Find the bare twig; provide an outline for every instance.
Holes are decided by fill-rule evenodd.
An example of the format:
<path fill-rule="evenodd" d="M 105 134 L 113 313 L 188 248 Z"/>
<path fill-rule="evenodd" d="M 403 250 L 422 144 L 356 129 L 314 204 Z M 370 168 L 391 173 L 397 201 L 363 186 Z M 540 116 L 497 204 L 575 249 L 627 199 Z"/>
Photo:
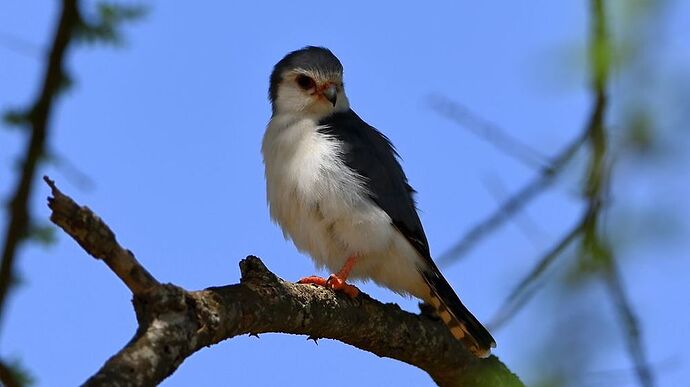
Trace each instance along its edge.
<path fill-rule="evenodd" d="M 48 151 L 46 156 L 52 165 L 67 181 L 78 188 L 82 191 L 88 191 L 93 190 L 96 185 L 92 178 L 66 157 L 53 152 Z"/>
<path fill-rule="evenodd" d="M 48 62 L 39 95 L 28 113 L 27 119 L 31 129 L 30 136 L 21 166 L 21 173 L 8 207 L 8 223 L 3 241 L 2 258 L 0 265 L 0 322 L 2 319 L 8 292 L 14 280 L 14 264 L 17 254 L 17 250 L 27 235 L 30 223 L 30 216 L 28 206 L 32 191 L 37 167 L 41 158 L 44 154 L 46 140 L 48 133 L 48 124 L 53 108 L 53 103 L 60 90 L 61 84 L 64 78 L 64 60 L 69 47 L 73 39 L 73 32 L 80 19 L 76 0 L 63 0 L 62 5 L 62 10 L 48 58 Z"/>
<path fill-rule="evenodd" d="M 525 210 L 521 213 L 517 213 L 512 221 L 518 228 L 526 239 L 527 239 L 535 246 L 541 246 L 541 243 L 547 234 Z M 506 188 L 499 176 L 493 175 L 488 178 L 482 179 L 487 190 L 495 199 L 496 203 L 500 203 L 509 196 Z"/>
<path fill-rule="evenodd" d="M 471 354 L 454 338 L 440 321 L 407 312 L 392 304 L 383 304 L 362 293 L 358 298 L 352 299 L 324 288 L 287 282 L 272 274 L 257 257 L 249 257 L 240 263 L 242 277 L 239 284 L 191 292 L 173 285 L 162 285 L 149 275 L 122 273 L 121 267 L 133 267 L 138 274 L 147 272 L 127 251 L 119 247 L 109 227 L 89 209 L 79 205 L 58 190 L 53 182 L 46 178 L 55 196 L 48 201 L 53 212 L 51 219 L 70 235 L 91 255 L 102 259 L 133 290 L 139 328 L 131 341 L 86 382 L 86 386 L 142 386 L 155 385 L 174 372 L 185 359 L 202 348 L 239 335 L 277 332 L 306 335 L 312 339 L 326 338 L 335 339 L 381 356 L 397 359 L 425 370 L 441 386 L 522 386 L 521 382 L 494 356 L 480 360 Z M 146 290 L 137 294 L 137 288 Z"/>
<path fill-rule="evenodd" d="M 5 31 L 0 31 L 0 47 L 29 58 L 36 59 L 42 58 L 44 53 L 42 47 Z"/>
<path fill-rule="evenodd" d="M 138 262 L 131 251 L 123 248 L 117 241 L 115 236 L 108 226 L 87 207 L 80 207 L 70 198 L 64 195 L 48 177 L 44 175 L 44 181 L 50 186 L 53 197 L 49 199 L 48 205 L 52 211 L 50 220 L 71 236 L 90 254 L 95 258 L 103 260 L 108 266 L 127 286 L 135 296 L 142 296 L 155 287 L 160 286 L 157 280 L 144 268 Z"/>
<path fill-rule="evenodd" d="M 466 128 L 477 136 L 483 139 L 507 155 L 531 168 L 543 168 L 547 162 L 547 158 L 536 150 L 510 134 L 504 129 L 473 112 L 469 108 L 440 95 L 432 95 L 429 100 L 432 108 L 439 114 Z"/>
<path fill-rule="evenodd" d="M 471 228 L 463 237 L 445 253 L 441 255 L 438 261 L 440 265 L 447 265 L 458 260 L 481 240 L 508 220 L 511 216 L 519 211 L 538 195 L 549 187 L 588 138 L 588 130 L 586 129 L 553 158 L 549 165 L 543 168 L 540 173 L 512 196 L 504 201 L 494 212 Z"/>
<path fill-rule="evenodd" d="M 546 271 L 565 250 L 569 246 L 573 243 L 582 232 L 585 224 L 586 215 L 557 243 L 545 254 L 538 261 L 531 271 L 516 285 L 504 302 L 498 313 L 489 325 L 494 330 L 498 329 L 513 317 L 531 298 L 539 288 L 539 282 Z"/>
<path fill-rule="evenodd" d="M 628 298 L 621 276 L 619 269 L 615 261 L 613 261 L 605 273 L 605 279 L 608 290 L 611 296 L 624 329 L 624 335 L 628 348 L 630 354 L 633 359 L 636 374 L 641 386 L 650 387 L 654 385 L 652 369 L 646 358 L 638 319 Z"/>

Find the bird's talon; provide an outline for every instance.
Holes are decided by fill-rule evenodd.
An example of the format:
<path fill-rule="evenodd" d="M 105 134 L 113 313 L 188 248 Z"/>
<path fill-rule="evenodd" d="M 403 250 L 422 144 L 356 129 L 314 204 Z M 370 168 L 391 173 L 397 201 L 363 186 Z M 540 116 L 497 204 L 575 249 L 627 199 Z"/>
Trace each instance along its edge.
<path fill-rule="evenodd" d="M 336 291 L 341 291 L 347 295 L 351 298 L 356 298 L 359 294 L 359 289 L 356 287 L 347 283 L 336 275 L 332 273 L 326 282 L 326 286 Z"/>
<path fill-rule="evenodd" d="M 302 284 L 312 284 L 327 287 L 327 280 L 321 277 L 315 276 L 307 276 L 309 277 L 304 277 L 297 281 L 297 283 Z"/>
<path fill-rule="evenodd" d="M 328 279 L 316 276 L 311 276 L 302 278 L 296 283 L 303 284 L 312 284 L 325 287 L 336 291 L 344 293 L 351 298 L 356 298 L 359 294 L 359 289 L 352 285 L 348 284 L 343 280 L 334 274 L 331 274 Z"/>
<path fill-rule="evenodd" d="M 335 289 L 341 287 L 345 282 L 334 274 L 331 274 L 326 281 L 326 286 Z"/>

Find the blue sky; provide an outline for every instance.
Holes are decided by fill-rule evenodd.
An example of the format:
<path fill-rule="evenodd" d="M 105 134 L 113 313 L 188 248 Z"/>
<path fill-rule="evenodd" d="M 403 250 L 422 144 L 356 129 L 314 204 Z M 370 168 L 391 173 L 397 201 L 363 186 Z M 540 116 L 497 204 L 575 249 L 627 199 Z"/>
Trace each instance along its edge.
<path fill-rule="evenodd" d="M 125 46 L 116 49 L 98 44 L 73 48 L 68 63 L 76 85 L 58 104 L 51 123 L 50 147 L 91 179 L 93 184 L 82 185 L 67 168 L 43 168 L 66 193 L 95 210 L 158 279 L 192 289 L 238 282 L 238 260 L 249 254 L 258 255 L 278 276 L 293 280 L 315 272 L 310 259 L 299 254 L 268 218 L 259 145 L 270 114 L 267 92 L 270 69 L 285 53 L 308 44 L 328 46 L 344 63 L 347 94 L 357 114 L 387 134 L 398 148 L 411 184 L 417 189 L 420 212 L 433 253 L 438 256 L 497 205 L 499 199 L 520 186 L 536 173 L 428 108 L 429 95 L 445 95 L 507 129 L 515 137 L 551 156 L 582 129 L 590 102 L 581 61 L 587 33 L 587 1 L 536 2 L 450 1 L 428 6 L 366 2 L 331 3 L 296 1 L 277 4 L 226 2 L 191 6 L 183 2 L 152 2 L 147 17 L 124 28 Z M 19 359 L 33 373 L 39 386 L 79 384 L 131 338 L 136 326 L 128 291 L 104 265 L 88 257 L 74 242 L 60 233 L 57 243 L 49 247 L 29 245 L 22 250 L 19 265 L 24 285 L 13 294 L 0 339 L 0 356 Z M 301 336 L 269 334 L 257 338 L 240 337 L 203 350 L 187 360 L 164 386 L 221 385 L 227 380 L 250 385 L 295 384 L 306 376 L 322 381 L 335 376 L 331 385 L 431 385 L 431 380 L 420 370 L 389 359 L 382 359 L 338 342 L 322 340 L 317 345 Z M 484 322 L 494 316 L 507 293 L 543 252 L 576 220 L 581 204 L 577 196 L 577 171 L 528 208 L 529 219 L 542 230 L 529 237 L 512 221 L 459 262 L 443 269 L 470 309 Z M 690 379 L 690 311 L 679 306 L 688 290 L 688 238 L 676 237 L 667 246 L 647 245 L 625 251 L 624 273 L 634 304 L 641 316 L 648 356 L 658 370 L 659 385 L 675 386 Z M 41 50 L 52 33 L 58 2 L 9 0 L 0 4 L 0 109 L 26 105 L 36 92 L 43 63 L 39 54 L 14 44 L 17 37 Z M 506 327 L 495 332 L 498 356 L 529 383 L 540 376 L 534 359 L 548 359 L 554 348 L 543 348 L 543 341 L 554 333 L 569 338 L 562 316 L 552 313 L 550 295 L 540 295 Z M 615 186 L 618 206 L 674 210 L 685 233 L 690 212 L 687 155 L 675 166 L 626 165 Z M 592 309 L 603 310 L 596 362 L 585 371 L 593 376 L 619 369 L 615 385 L 635 385 L 617 322 L 602 288 L 594 286 L 587 292 Z M 657 52 L 666 76 L 690 65 L 688 3 L 674 2 L 663 17 L 665 38 Z M 1 130 L 0 193 L 5 198 L 15 181 L 12 166 L 24 141 L 17 131 Z M 360 289 L 383 301 L 397 302 L 414 312 L 416 303 L 369 284 Z M 43 202 L 49 190 L 40 184 L 32 201 L 36 219 L 47 220 L 49 213 Z"/>

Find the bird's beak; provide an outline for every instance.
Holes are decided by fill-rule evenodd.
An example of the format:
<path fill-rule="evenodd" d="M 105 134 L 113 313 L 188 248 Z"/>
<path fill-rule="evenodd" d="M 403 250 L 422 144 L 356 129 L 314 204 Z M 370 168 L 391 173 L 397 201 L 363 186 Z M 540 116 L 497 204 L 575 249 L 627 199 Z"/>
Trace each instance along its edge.
<path fill-rule="evenodd" d="M 323 95 L 327 100 L 331 102 L 333 106 L 335 106 L 337 101 L 337 89 L 335 85 L 331 84 L 329 84 L 323 91 Z"/>

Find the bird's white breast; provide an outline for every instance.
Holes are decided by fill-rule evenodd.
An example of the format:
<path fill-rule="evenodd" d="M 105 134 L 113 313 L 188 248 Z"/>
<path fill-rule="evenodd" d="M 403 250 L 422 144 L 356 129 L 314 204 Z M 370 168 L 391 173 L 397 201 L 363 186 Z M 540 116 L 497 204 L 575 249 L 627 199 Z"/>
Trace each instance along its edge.
<path fill-rule="evenodd" d="M 277 115 L 271 120 L 264 136 L 262 147 L 267 185 L 267 194 L 271 216 L 281 227 L 285 236 L 291 238 L 299 250 L 307 252 L 319 266 L 325 266 L 335 273 L 350 255 L 358 255 L 358 262 L 352 272 L 351 277 L 371 279 L 398 292 L 416 294 L 420 285 L 415 263 L 418 257 L 415 251 L 392 225 L 390 217 L 369 199 L 361 177 L 344 164 L 340 156 L 344 150 L 344 144 L 318 131 L 317 121 L 309 118 L 296 118 L 290 115 Z"/>

